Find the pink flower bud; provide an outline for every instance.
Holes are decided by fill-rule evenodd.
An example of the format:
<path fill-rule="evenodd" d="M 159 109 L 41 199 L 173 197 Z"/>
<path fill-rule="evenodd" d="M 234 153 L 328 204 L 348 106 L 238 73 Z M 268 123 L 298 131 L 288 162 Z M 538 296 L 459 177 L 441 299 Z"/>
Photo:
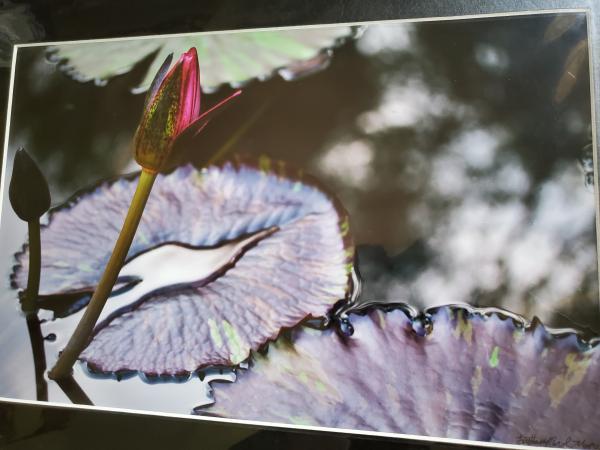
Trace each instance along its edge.
<path fill-rule="evenodd" d="M 182 133 L 190 129 L 198 130 L 207 123 L 207 114 L 242 92 L 238 90 L 231 96 L 214 107 L 204 113 L 200 114 L 201 95 L 200 73 L 196 48 L 192 48 L 181 56 L 175 65 L 169 71 L 172 55 L 168 56 L 154 79 L 147 95 L 144 111 L 134 139 L 135 157 L 137 162 L 146 170 L 156 172 L 162 168 L 172 151 L 175 142 Z"/>

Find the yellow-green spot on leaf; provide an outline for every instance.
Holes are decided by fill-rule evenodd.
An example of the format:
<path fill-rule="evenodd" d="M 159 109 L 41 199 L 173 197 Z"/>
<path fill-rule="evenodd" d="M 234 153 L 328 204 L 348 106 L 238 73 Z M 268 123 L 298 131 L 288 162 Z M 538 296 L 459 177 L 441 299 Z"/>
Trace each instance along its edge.
<path fill-rule="evenodd" d="M 500 350 L 498 346 L 495 346 L 493 349 L 491 354 L 489 358 L 489 363 L 490 367 L 494 368 L 498 367 L 500 361 L 499 358 L 499 352 Z"/>
<path fill-rule="evenodd" d="M 226 320 L 222 320 L 222 328 L 225 334 L 229 350 L 230 350 L 230 358 L 233 364 L 238 364 L 242 362 L 247 357 L 248 353 L 247 347 L 231 324 Z"/>
<path fill-rule="evenodd" d="M 462 337 L 468 344 L 472 344 L 472 325 L 470 321 L 465 317 L 466 313 L 464 311 L 457 313 L 457 323 L 456 327 L 454 331 L 454 336 L 458 339 Z"/>
<path fill-rule="evenodd" d="M 79 269 L 84 272 L 95 272 L 95 270 L 87 263 L 82 263 L 79 265 Z"/>
<path fill-rule="evenodd" d="M 151 243 L 147 236 L 144 232 L 141 232 L 137 234 L 137 237 L 142 244 L 145 245 L 150 245 Z"/>
<path fill-rule="evenodd" d="M 309 383 L 309 378 L 306 372 L 301 372 L 298 374 L 298 378 L 302 383 L 307 384 Z"/>
<path fill-rule="evenodd" d="M 310 426 L 315 424 L 311 418 L 306 416 L 290 416 L 289 420 L 291 424 L 302 426 Z"/>
<path fill-rule="evenodd" d="M 517 329 L 513 331 L 513 338 L 516 343 L 520 342 L 520 341 L 524 336 L 524 331 L 520 329 Z"/>
<path fill-rule="evenodd" d="M 205 175 L 203 172 L 199 171 L 197 172 L 195 172 L 192 179 L 195 185 L 199 187 L 204 183 Z"/>
<path fill-rule="evenodd" d="M 346 236 L 349 232 L 350 228 L 350 226 L 348 218 L 345 218 L 340 225 L 340 229 L 342 236 Z"/>
<path fill-rule="evenodd" d="M 259 158 L 259 168 L 263 173 L 267 173 L 270 171 L 271 167 L 271 159 L 267 156 L 262 154 Z"/>
<path fill-rule="evenodd" d="M 323 394 L 327 393 L 327 388 L 324 383 L 319 380 L 315 381 L 315 386 L 319 392 L 323 393 Z"/>
<path fill-rule="evenodd" d="M 347 263 L 345 266 L 345 270 L 347 273 L 351 273 L 353 268 L 353 264 L 351 263 Z"/>
<path fill-rule="evenodd" d="M 215 320 L 211 318 L 207 320 L 209 321 L 208 322 L 211 338 L 215 345 L 215 347 L 219 348 L 223 346 L 223 341 L 217 324 Z"/>
<path fill-rule="evenodd" d="M 591 359 L 587 356 L 581 356 L 574 353 L 570 353 L 565 358 L 566 372 L 553 378 L 549 386 L 549 392 L 552 407 L 557 407 L 565 395 L 574 387 L 581 383 L 584 378 L 591 361 Z"/>
<path fill-rule="evenodd" d="M 477 394 L 483 379 L 481 366 L 477 366 L 475 369 L 475 373 L 473 375 L 471 379 L 471 385 L 474 398 Z"/>
<path fill-rule="evenodd" d="M 323 333 L 319 330 L 314 328 L 308 327 L 306 327 L 302 330 L 308 335 L 315 336 L 319 336 Z"/>

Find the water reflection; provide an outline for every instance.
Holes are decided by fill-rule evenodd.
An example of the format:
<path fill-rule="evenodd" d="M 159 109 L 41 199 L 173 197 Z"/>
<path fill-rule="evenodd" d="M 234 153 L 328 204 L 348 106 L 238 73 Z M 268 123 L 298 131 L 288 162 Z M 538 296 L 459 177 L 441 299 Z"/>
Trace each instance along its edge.
<path fill-rule="evenodd" d="M 483 68 L 492 73 L 499 75 L 505 72 L 508 68 L 510 64 L 509 56 L 505 50 L 489 44 L 480 44 L 475 47 L 475 58 L 478 64 Z"/>
<path fill-rule="evenodd" d="M 359 127 L 367 134 L 376 133 L 396 127 L 416 127 L 418 131 L 424 131 L 435 126 L 435 120 L 451 114 L 458 118 L 464 118 L 466 111 L 460 106 L 452 102 L 444 93 L 433 90 L 420 79 L 400 77 L 396 80 L 391 80 L 385 89 L 382 101 L 376 109 L 362 114 L 358 118 Z"/>
<path fill-rule="evenodd" d="M 415 31 L 418 25 L 409 23 L 395 23 L 393 24 L 382 24 L 367 27 L 366 31 L 356 45 L 358 49 L 362 54 L 386 58 L 386 55 L 412 50 L 416 47 L 415 36 Z"/>
<path fill-rule="evenodd" d="M 339 143 L 327 150 L 318 162 L 321 171 L 325 172 L 327 175 L 355 188 L 368 189 L 370 182 L 374 175 L 371 165 L 374 155 L 374 149 L 365 141 L 357 140 L 347 143 Z"/>
<path fill-rule="evenodd" d="M 554 96 L 569 55 L 586 34 L 585 21 L 576 20 L 544 40 L 553 16 L 536 16 L 450 22 L 368 26 L 361 38 L 336 49 L 327 69 L 291 83 L 278 79 L 248 85 L 237 108 L 228 110 L 211 123 L 202 137 L 191 143 L 185 157 L 200 165 L 236 131 L 244 126 L 260 104 L 270 104 L 256 121 L 247 128 L 230 150 L 255 156 L 263 154 L 303 167 L 336 193 L 350 212 L 364 290 L 360 300 L 406 301 L 421 307 L 453 302 L 501 306 L 531 318 L 537 314 L 549 325 L 599 329 L 594 193 L 589 187 L 593 169 L 590 142 L 590 102 L 587 66 L 582 64 L 568 94 L 557 103 Z M 131 159 L 128 147 L 144 98 L 128 94 L 149 62 L 101 87 L 75 83 L 53 69 L 40 49 L 23 49 L 19 60 L 10 141 L 11 151 L 21 144 L 33 153 L 51 180 L 54 198 L 63 199 L 96 179 L 124 172 Z M 0 339 L 6 362 L 0 369 L 2 395 L 35 398 L 35 386 L 24 323 L 17 320 L 16 293 L 8 288 L 11 259 L 24 240 L 25 230 L 6 208 L 2 213 L 3 238 L 0 264 L 5 282 L 0 313 Z M 195 378 L 188 383 L 155 384 L 150 392 L 138 376 L 118 383 L 90 378 L 80 367 L 74 376 L 93 403 L 187 413 L 207 396 L 206 387 Z M 48 390 L 51 401 L 69 401 L 53 382 Z M 55 355 L 63 343 L 59 334 L 54 342 L 46 342 L 47 353 Z M 51 321 L 44 325 L 47 333 L 54 332 Z M 114 298 L 127 302 L 127 293 Z"/>
<path fill-rule="evenodd" d="M 416 290 L 415 296 L 424 305 L 469 301 L 478 304 L 494 304 L 531 317 L 538 314 L 545 322 L 552 322 L 553 311 L 569 304 L 586 283 L 586 277 L 593 279 L 596 260 L 596 250 L 592 240 L 586 245 L 588 231 L 594 228 L 593 197 L 581 188 L 581 175 L 576 168 L 570 167 L 560 170 L 553 179 L 543 184 L 539 190 L 533 207 L 528 210 L 523 200 L 529 180 L 523 176 L 522 169 L 517 165 L 507 165 L 500 171 L 500 179 L 507 174 L 516 180 L 511 191 L 491 190 L 488 179 L 452 196 L 451 200 L 460 198 L 460 202 L 442 219 L 442 223 L 425 242 L 435 256 L 437 262 L 417 277 L 412 288 Z M 448 197 L 442 186 L 441 192 L 433 190 L 432 196 Z M 505 199 L 494 203 L 488 198 L 503 195 Z M 430 211 L 423 214 L 435 214 Z"/>
<path fill-rule="evenodd" d="M 421 307 L 450 303 L 501 306 L 529 317 L 538 316 L 545 322 L 559 326 L 591 327 L 599 331 L 597 298 L 594 195 L 581 187 L 590 184 L 593 170 L 590 145 L 571 148 L 554 144 L 549 152 L 541 145 L 546 139 L 541 135 L 533 147 L 524 150 L 524 140 L 519 134 L 532 131 L 497 118 L 490 120 L 484 116 L 495 101 L 520 103 L 506 88 L 513 82 L 501 79 L 521 71 L 522 57 L 511 42 L 469 42 L 462 53 L 477 69 L 461 67 L 454 72 L 479 71 L 480 85 L 472 85 L 493 101 L 485 105 L 461 98 L 453 87 L 461 82 L 455 78 L 439 76 L 440 69 L 431 74 L 427 63 L 413 66 L 413 59 L 422 54 L 426 26 L 404 25 L 399 27 L 375 27 L 368 29 L 358 47 L 362 53 L 374 56 L 387 65 L 397 63 L 381 75 L 383 87 L 378 106 L 358 116 L 359 139 L 348 144 L 347 148 L 376 148 L 375 156 L 363 160 L 368 164 L 361 172 L 376 174 L 368 187 L 396 193 L 396 202 L 405 213 L 403 220 L 409 231 L 399 226 L 398 233 L 413 234 L 413 239 L 399 244 L 396 252 L 389 244 L 374 259 L 371 248 L 359 248 L 359 271 L 368 273 L 363 301 L 375 298 L 410 302 Z M 558 123 L 564 141 L 567 134 L 578 135 L 583 145 L 587 102 L 579 99 L 560 112 L 551 108 L 553 80 L 548 80 L 546 97 L 532 109 L 560 115 Z M 428 262 L 410 277 L 404 277 L 393 261 L 402 257 L 402 248 L 415 249 L 411 242 L 418 242 Z M 394 151 L 403 186 L 388 176 L 380 161 L 387 165 L 394 162 L 382 149 L 382 140 L 389 152 Z M 351 208 L 362 209 L 356 199 L 361 193 L 351 190 Z M 351 170 L 346 170 L 350 186 L 357 178 Z M 393 151 L 390 136 L 399 136 Z M 323 165 L 320 172 L 333 174 L 327 165 Z M 420 197 L 416 200 L 406 198 L 411 191 Z M 580 158 L 583 171 L 574 162 L 573 156 Z M 396 210 L 396 205 L 391 200 L 387 205 L 388 210 Z M 571 29 L 573 42 L 579 38 L 576 30 Z M 441 129 L 445 135 L 429 138 Z M 400 142 L 400 136 L 408 137 L 408 144 Z M 544 125 L 539 122 L 535 125 L 540 133 Z M 529 84 L 529 78 L 515 84 Z M 339 163 L 341 173 L 346 163 Z M 528 125 L 537 119 L 528 118 Z M 531 156 L 534 148 L 540 153 Z M 543 133 L 554 133 L 544 128 Z M 383 265 L 387 270 L 376 270 Z"/>

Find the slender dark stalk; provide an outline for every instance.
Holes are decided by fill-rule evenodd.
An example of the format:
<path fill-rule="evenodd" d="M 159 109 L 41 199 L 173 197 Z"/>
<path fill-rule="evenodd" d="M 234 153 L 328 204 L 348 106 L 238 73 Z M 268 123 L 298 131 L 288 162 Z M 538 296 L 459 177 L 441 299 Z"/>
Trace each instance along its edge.
<path fill-rule="evenodd" d="M 44 340 L 38 315 L 37 299 L 39 294 L 39 290 L 41 271 L 41 244 L 39 220 L 28 221 L 29 239 L 29 265 L 27 289 L 22 304 L 22 309 L 26 316 L 26 322 L 32 350 L 36 383 L 36 400 L 43 401 L 48 401 L 48 385 L 44 376 L 46 369 L 46 361 Z M 57 383 L 73 403 L 92 405 L 91 401 L 73 378 L 69 376 Z"/>
<path fill-rule="evenodd" d="M 91 338 L 94 327 L 107 300 L 113 288 L 126 257 L 132 242 L 154 182 L 156 178 L 156 172 L 151 172 L 144 169 L 141 173 L 136 190 L 133 197 L 122 228 L 108 263 L 81 320 L 65 348 L 61 353 L 56 364 L 49 373 L 50 378 L 56 380 L 67 377 L 71 374 L 72 368 L 80 354 L 88 344 Z"/>
<path fill-rule="evenodd" d="M 26 292 L 21 304 L 22 309 L 26 316 L 26 320 L 33 358 L 36 383 L 36 396 L 37 400 L 44 401 L 48 401 L 48 394 L 47 383 L 44 377 L 46 366 L 44 342 L 39 321 L 37 314 L 38 309 L 36 304 L 39 291 L 41 263 L 40 228 L 39 219 L 35 219 L 28 222 L 29 245 L 29 261 L 28 280 Z"/>
<path fill-rule="evenodd" d="M 93 406 L 93 403 L 82 388 L 75 380 L 72 375 L 68 375 L 68 376 L 55 380 L 59 386 L 67 396 L 72 403 L 76 404 L 91 405 Z"/>
<path fill-rule="evenodd" d="M 26 314 L 33 313 L 37 311 L 36 303 L 39 291 L 41 264 L 40 226 L 39 219 L 28 221 L 29 243 L 29 265 L 27 289 L 22 304 L 22 309 Z"/>
<path fill-rule="evenodd" d="M 32 350 L 33 356 L 36 384 L 36 397 L 38 401 L 48 401 L 48 389 L 46 380 L 44 376 L 46 369 L 46 365 L 44 341 L 39 320 L 37 314 L 33 313 L 29 313 L 26 318 L 27 326 Z"/>

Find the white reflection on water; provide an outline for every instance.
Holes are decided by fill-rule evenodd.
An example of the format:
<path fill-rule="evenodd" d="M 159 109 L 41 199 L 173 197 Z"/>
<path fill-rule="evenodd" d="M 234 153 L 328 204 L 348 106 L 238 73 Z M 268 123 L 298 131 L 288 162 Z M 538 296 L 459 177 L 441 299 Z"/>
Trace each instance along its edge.
<path fill-rule="evenodd" d="M 581 172 L 572 165 L 564 165 L 534 193 L 533 205 L 529 208 L 525 203 L 530 184 L 529 177 L 518 161 L 510 160 L 489 176 L 467 177 L 468 166 L 481 166 L 480 154 L 465 151 L 463 160 L 443 154 L 432 166 L 430 204 L 435 204 L 441 198 L 448 198 L 455 205 L 442 214 L 426 243 L 434 253 L 434 264 L 429 265 L 411 285 L 412 297 L 425 306 L 457 302 L 476 301 L 479 293 L 503 288 L 498 305 L 530 317 L 536 315 L 550 323 L 556 310 L 574 300 L 586 277 L 595 273 L 596 261 L 595 247 L 590 232 L 594 226 L 594 196 L 583 188 Z M 506 196 L 500 200 L 493 200 L 500 192 Z M 390 294 L 398 292 L 398 287 L 391 286 Z M 426 211 L 429 217 L 435 215 L 435 211 Z M 414 218 L 422 217 L 422 212 Z"/>
<path fill-rule="evenodd" d="M 502 130 L 491 130 L 480 128 L 474 129 L 465 129 L 451 142 L 447 151 L 451 154 L 457 155 L 463 158 L 464 162 L 471 168 L 482 170 L 491 168 L 494 163 L 495 156 L 498 149 L 498 143 L 501 138 Z"/>
<path fill-rule="evenodd" d="M 437 91 L 427 85 L 419 78 L 410 78 L 400 77 L 391 81 L 385 89 L 380 103 L 375 109 L 365 112 L 358 117 L 358 125 L 367 134 L 377 133 L 392 127 L 415 127 L 419 129 L 432 127 L 436 120 L 453 113 L 457 117 L 465 116 L 468 110 L 466 106 L 453 102 L 441 91 Z"/>
<path fill-rule="evenodd" d="M 502 118 L 494 124 L 480 112 L 477 102 L 463 103 L 451 94 L 462 81 L 442 72 L 430 72 L 431 67 L 414 63 L 420 58 L 418 26 L 370 26 L 356 46 L 359 51 L 391 69 L 380 75 L 382 90 L 376 106 L 358 116 L 356 122 L 360 145 L 371 144 L 376 156 L 368 161 L 375 178 L 367 181 L 370 189 L 378 189 L 390 198 L 397 198 L 398 205 L 387 205 L 387 218 L 398 221 L 395 208 L 402 209 L 406 226 L 397 225 L 398 239 L 379 242 L 376 235 L 367 235 L 363 243 L 383 245 L 392 257 L 415 241 L 422 241 L 430 256 L 429 262 L 411 279 L 403 279 L 392 272 L 379 276 L 374 293 L 390 300 L 408 301 L 422 307 L 447 303 L 492 303 L 531 317 L 537 315 L 550 324 L 554 321 L 556 312 L 567 310 L 572 302 L 597 303 L 595 236 L 593 192 L 586 190 L 576 160 L 568 155 L 573 149 L 565 149 L 565 163 L 556 165 L 542 180 L 532 178 L 532 173 L 544 164 L 523 149 L 513 147 L 514 131 L 510 122 Z M 511 70 L 513 53 L 497 43 L 476 42 L 469 51 L 473 69 L 487 74 L 479 87 L 482 99 L 507 94 L 500 89 L 504 84 L 494 82 Z M 374 205 L 358 202 L 359 190 L 355 189 L 345 196 L 361 243 L 362 214 L 379 212 Z M 409 145 L 398 141 L 395 157 L 386 156 L 380 160 L 382 137 L 393 135 L 415 137 Z M 570 132 L 580 132 L 585 121 L 575 109 L 565 116 Z M 391 163 L 398 166 L 398 185 L 392 185 L 380 171 L 391 170 Z M 447 138 L 429 138 L 450 122 L 452 131 Z M 344 187 L 355 187 L 354 178 L 350 175 Z M 404 235 L 405 246 L 395 248 L 388 242 L 402 243 Z M 417 196 L 415 200 L 405 199 L 407 191 Z M 352 157 L 340 155 L 339 164 Z M 411 130 L 403 135 L 398 129 Z"/>
<path fill-rule="evenodd" d="M 357 47 L 360 52 L 366 55 L 374 55 L 387 52 L 409 51 L 414 48 L 415 42 L 414 36 L 415 30 L 415 25 L 410 23 L 397 23 L 395 24 L 380 24 L 367 27 L 362 37 L 357 43 Z"/>
<path fill-rule="evenodd" d="M 354 187 L 365 187 L 365 183 L 374 175 L 371 166 L 374 154 L 373 148 L 365 141 L 358 140 L 347 143 L 339 143 L 327 150 L 317 163 L 321 171 L 332 177 L 337 178 Z"/>
<path fill-rule="evenodd" d="M 509 57 L 506 51 L 500 47 L 484 43 L 482 43 L 475 46 L 475 58 L 478 64 L 489 72 L 499 75 L 506 71 L 510 63 Z"/>

